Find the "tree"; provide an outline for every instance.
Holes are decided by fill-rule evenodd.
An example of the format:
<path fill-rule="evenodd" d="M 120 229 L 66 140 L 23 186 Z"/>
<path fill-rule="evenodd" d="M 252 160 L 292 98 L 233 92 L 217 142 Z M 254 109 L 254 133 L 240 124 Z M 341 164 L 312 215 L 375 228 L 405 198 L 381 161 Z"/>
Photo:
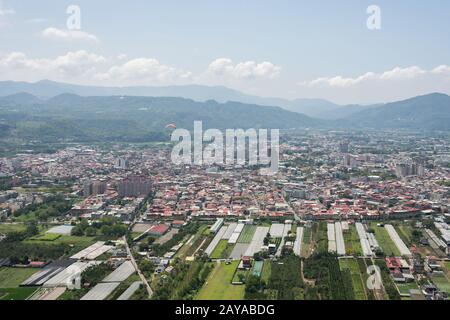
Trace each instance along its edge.
<path fill-rule="evenodd" d="M 144 259 L 139 262 L 139 269 L 145 274 L 153 273 L 155 269 L 155 266 L 151 261 Z"/>
<path fill-rule="evenodd" d="M 92 237 L 96 235 L 97 234 L 97 230 L 96 229 L 92 227 L 88 227 L 85 231 L 86 236 Z"/>
<path fill-rule="evenodd" d="M 27 222 L 26 231 L 26 233 L 28 237 L 31 237 L 37 235 L 39 233 L 39 229 L 36 221 L 34 220 Z"/>
<path fill-rule="evenodd" d="M 72 229 L 71 234 L 73 236 L 79 236 L 79 237 L 84 235 L 84 233 L 83 229 L 79 226 L 76 226 Z"/>

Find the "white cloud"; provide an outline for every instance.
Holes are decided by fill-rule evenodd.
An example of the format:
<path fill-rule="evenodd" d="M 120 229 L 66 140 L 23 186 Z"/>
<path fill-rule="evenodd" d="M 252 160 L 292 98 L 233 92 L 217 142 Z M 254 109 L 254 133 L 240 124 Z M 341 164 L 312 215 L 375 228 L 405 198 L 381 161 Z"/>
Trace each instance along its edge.
<path fill-rule="evenodd" d="M 213 61 L 209 66 L 207 72 L 211 74 L 216 76 L 232 78 L 239 79 L 271 79 L 276 78 L 280 73 L 281 67 L 277 66 L 270 62 L 265 62 L 259 63 L 252 61 L 241 62 L 235 65 L 232 60 L 227 58 L 220 58 Z"/>
<path fill-rule="evenodd" d="M 370 72 L 354 77 L 346 77 L 341 75 L 335 76 L 322 77 L 311 81 L 300 82 L 299 93 L 302 97 L 315 98 L 319 97 L 343 104 L 363 103 L 367 104 L 374 103 L 387 102 L 404 99 L 419 95 L 435 92 L 450 94 L 450 66 L 446 65 L 441 65 L 434 68 L 425 69 L 418 66 L 402 67 L 396 67 L 390 70 L 376 73 Z"/>
<path fill-rule="evenodd" d="M 412 79 L 417 77 L 426 73 L 427 72 L 421 69 L 421 68 L 416 66 L 412 66 L 412 67 L 403 68 L 397 67 L 389 71 L 387 71 L 382 74 L 381 73 L 380 79 L 384 80 L 397 79 Z"/>
<path fill-rule="evenodd" d="M 43 30 L 41 34 L 44 38 L 52 40 L 73 41 L 84 41 L 99 42 L 99 39 L 94 35 L 83 31 L 75 30 L 66 30 L 50 27 L 44 30 Z"/>
<path fill-rule="evenodd" d="M 3 8 L 0 2 L 0 16 L 3 16 L 15 14 L 15 10 L 11 8 Z"/>
<path fill-rule="evenodd" d="M 407 68 L 395 67 L 394 69 L 380 73 L 368 72 L 360 76 L 354 78 L 350 77 L 337 76 L 331 77 L 322 77 L 311 81 L 301 82 L 299 85 L 309 87 L 326 87 L 347 88 L 375 81 L 389 81 L 400 80 L 404 81 L 416 79 L 431 74 L 450 74 L 450 67 L 443 65 L 429 71 L 424 70 L 417 66 L 405 67 Z"/>
<path fill-rule="evenodd" d="M 30 58 L 21 52 L 13 52 L 4 56 L 0 56 L 0 77 L 2 80 L 33 81 L 44 79 L 61 80 L 79 80 L 87 77 L 91 77 L 98 72 L 98 68 L 106 63 L 107 59 L 102 56 L 80 50 L 81 51 L 70 52 L 64 55 L 59 56 L 53 59 L 43 58 Z"/>
<path fill-rule="evenodd" d="M 450 75 L 450 66 L 445 65 L 441 65 L 435 68 L 431 71 L 434 74 L 439 74 Z"/>
<path fill-rule="evenodd" d="M 155 59 L 147 58 L 142 58 L 127 60 L 125 56 L 119 56 L 123 61 L 118 60 L 117 56 L 106 58 L 103 56 L 83 50 L 78 50 L 52 58 L 32 58 L 21 52 L 13 52 L 0 57 L 0 80 L 31 81 L 46 79 L 86 84 L 98 84 L 100 80 L 102 85 L 118 85 L 122 86 L 133 85 L 165 85 L 191 83 L 193 82 L 192 73 L 170 66 L 164 64 Z"/>
<path fill-rule="evenodd" d="M 117 65 L 110 67 L 108 71 L 96 75 L 96 79 L 118 84 L 134 84 L 132 85 L 143 84 L 149 85 L 156 84 L 173 84 L 191 79 L 192 73 L 177 69 L 177 68 L 160 63 L 157 59 L 149 58 L 136 58 L 128 61 L 121 65 Z"/>

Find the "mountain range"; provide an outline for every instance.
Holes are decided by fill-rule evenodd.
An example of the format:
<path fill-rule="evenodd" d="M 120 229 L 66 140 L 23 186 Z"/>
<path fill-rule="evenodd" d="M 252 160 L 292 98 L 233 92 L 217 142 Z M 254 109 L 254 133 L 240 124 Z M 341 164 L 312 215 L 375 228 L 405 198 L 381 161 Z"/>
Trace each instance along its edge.
<path fill-rule="evenodd" d="M 244 100 L 252 97 L 224 87 L 204 87 L 196 86 L 156 88 L 111 88 L 76 86 L 43 81 L 34 84 L 7 82 L 0 83 L 0 93 L 10 92 L 14 93 L 0 98 L 0 133 L 3 139 L 14 139 L 20 141 L 29 141 L 34 140 L 46 142 L 65 141 L 150 141 L 167 139 L 168 135 L 166 128 L 167 124 L 176 123 L 178 127 L 191 129 L 195 120 L 202 120 L 205 128 L 267 128 L 290 129 L 320 128 L 357 129 L 397 129 L 450 131 L 450 95 L 435 93 L 386 104 L 367 106 L 339 106 L 323 100 L 296 100 L 288 107 L 288 100 L 279 99 L 257 98 L 261 103 L 249 103 Z M 150 94 L 152 90 L 159 90 L 159 94 L 175 95 L 171 97 L 123 95 L 112 95 L 116 89 L 126 91 L 143 90 Z M 329 114 L 340 113 L 340 117 L 314 117 L 300 112 L 306 107 Z M 179 97 L 184 94 L 197 96 L 200 101 L 194 99 Z M 240 96 L 242 101 L 227 100 L 227 96 L 231 99 Z M 215 91 L 221 99 L 204 99 L 214 97 Z M 19 89 L 26 91 L 12 92 Z M 285 105 L 276 104 L 284 101 Z"/>
<path fill-rule="evenodd" d="M 120 96 L 165 97 L 178 97 L 201 102 L 212 100 L 222 103 L 234 101 L 249 104 L 253 104 L 271 106 L 278 106 L 292 112 L 302 113 L 309 116 L 324 119 L 339 119 L 364 109 L 366 106 L 342 106 L 326 100 L 320 99 L 300 99 L 290 100 L 278 98 L 272 98 L 260 97 L 243 93 L 223 86 L 211 86 L 193 85 L 177 86 L 155 87 L 114 87 L 86 86 L 62 83 L 47 80 L 43 80 L 35 83 L 7 81 L 0 82 L 0 96 L 7 96 L 25 92 L 44 99 L 67 93 L 83 96 Z"/>
<path fill-rule="evenodd" d="M 233 102 L 219 103 L 213 100 L 202 102 L 182 98 L 166 97 L 107 96 L 85 97 L 72 94 L 64 94 L 45 100 L 36 97 L 28 93 L 22 93 L 0 98 L 0 122 L 3 126 L 2 130 L 6 136 L 27 140 L 37 140 L 45 142 L 70 141 L 150 141 L 160 139 L 161 133 L 165 134 L 167 124 L 176 123 L 179 128 L 192 129 L 194 121 L 202 121 L 205 129 L 210 128 L 226 129 L 231 128 L 275 128 L 279 129 L 302 128 L 309 128 L 321 125 L 322 120 L 315 119 L 302 114 L 291 112 L 278 107 L 264 106 Z"/>

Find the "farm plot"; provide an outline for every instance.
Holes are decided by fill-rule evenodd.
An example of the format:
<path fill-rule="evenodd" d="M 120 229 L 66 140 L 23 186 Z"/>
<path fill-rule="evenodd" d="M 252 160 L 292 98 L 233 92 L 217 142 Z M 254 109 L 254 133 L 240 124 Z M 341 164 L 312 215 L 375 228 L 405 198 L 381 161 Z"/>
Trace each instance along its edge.
<path fill-rule="evenodd" d="M 343 270 L 347 269 L 350 271 L 352 282 L 352 284 L 356 300 L 367 300 L 367 297 L 364 284 L 363 279 L 360 272 L 360 268 L 357 261 L 354 259 L 341 259 L 340 258 L 339 263 L 341 270 Z"/>
<path fill-rule="evenodd" d="M 361 244 L 358 234 L 354 225 L 350 225 L 348 231 L 344 231 L 344 238 L 346 250 L 347 255 L 351 255 L 358 256 L 362 255 L 362 251 Z"/>
<path fill-rule="evenodd" d="M 15 232 L 22 232 L 26 230 L 26 225 L 21 223 L 10 224 L 8 223 L 0 223 L 0 233 L 3 234 L 7 234 L 5 235 Z"/>
<path fill-rule="evenodd" d="M 240 243 L 249 244 L 252 240 L 254 234 L 257 228 L 256 226 L 250 225 L 246 225 L 241 233 L 240 238 L 239 236 L 238 243 Z"/>
<path fill-rule="evenodd" d="M 113 248 L 113 246 L 111 246 L 105 245 L 105 242 L 100 241 L 84 249 L 71 257 L 71 259 L 75 259 L 80 260 L 80 259 L 89 260 L 93 260 L 97 258 L 107 252 Z"/>
<path fill-rule="evenodd" d="M 396 283 L 396 285 L 401 296 L 404 297 L 411 297 L 410 290 L 415 290 L 419 289 L 419 288 L 416 282 L 411 282 L 413 283 Z"/>
<path fill-rule="evenodd" d="M 298 256 L 301 256 L 302 249 L 302 245 L 304 232 L 304 228 L 302 227 L 298 227 L 296 233 L 296 239 L 294 245 L 294 254 Z"/>
<path fill-rule="evenodd" d="M 228 241 L 226 240 L 221 240 L 215 248 L 211 255 L 211 258 L 214 259 L 221 259 L 224 252 L 227 248 L 228 244 Z"/>
<path fill-rule="evenodd" d="M 261 248 L 262 247 L 264 243 L 264 239 L 269 231 L 269 227 L 258 227 L 256 231 L 250 244 L 250 245 L 245 253 L 245 256 L 252 257 L 253 257 L 255 253 L 260 252 Z"/>
<path fill-rule="evenodd" d="M 290 224 L 285 224 L 283 230 L 283 232 L 281 240 L 278 246 L 278 250 L 277 251 L 276 256 L 279 257 L 281 256 L 283 247 L 284 247 L 285 239 L 288 235 L 292 228 L 292 225 Z"/>
<path fill-rule="evenodd" d="M 0 288 L 14 288 L 19 287 L 21 283 L 31 276 L 39 271 L 39 269 L 25 268 L 0 268 Z"/>
<path fill-rule="evenodd" d="M 304 227 L 303 239 L 301 249 L 301 257 L 306 258 L 309 256 L 311 249 L 312 232 L 311 228 L 307 227 L 305 229 Z"/>
<path fill-rule="evenodd" d="M 43 233 L 45 234 L 38 235 L 31 238 L 30 239 L 30 240 L 41 241 L 45 242 L 46 241 L 50 242 L 55 241 L 61 237 L 62 236 L 61 234 L 51 233 Z"/>
<path fill-rule="evenodd" d="M 119 266 L 119 267 L 106 277 L 102 282 L 120 282 L 124 281 L 136 272 L 134 266 L 131 261 L 127 261 L 123 263 Z"/>
<path fill-rule="evenodd" d="M 388 256 L 400 256 L 400 253 L 398 249 L 395 244 L 390 237 L 386 229 L 382 227 L 378 227 L 376 223 L 372 223 L 372 228 L 373 228 L 375 232 L 375 236 L 381 248 L 387 257 Z"/>
<path fill-rule="evenodd" d="M 214 238 L 205 251 L 205 253 L 210 257 L 216 247 L 221 241 L 221 240 L 227 229 L 227 227 L 225 226 L 221 228 L 215 236 Z"/>
<path fill-rule="evenodd" d="M 228 227 L 223 237 L 221 238 L 224 240 L 229 240 L 235 231 L 238 225 L 237 223 L 231 223 Z"/>
<path fill-rule="evenodd" d="M 109 283 L 100 283 L 98 284 L 93 288 L 85 295 L 81 298 L 81 300 L 90 301 L 97 301 L 104 300 L 121 284 L 118 282 L 113 282 Z"/>
<path fill-rule="evenodd" d="M 408 257 L 412 257 L 412 254 L 408 247 L 405 244 L 395 229 L 392 225 L 386 225 L 385 228 L 387 231 L 391 239 L 395 244 L 398 249 L 398 250 L 402 256 Z"/>
<path fill-rule="evenodd" d="M 195 300 L 240 300 L 244 299 L 245 290 L 245 286 L 239 285 L 232 285 L 231 283 L 234 275 L 239 263 L 238 261 L 235 261 L 228 265 L 223 263 L 216 266 L 209 276 L 206 282 L 198 294 Z"/>
<path fill-rule="evenodd" d="M 33 294 L 36 290 L 36 288 L 10 288 L 8 289 L 0 288 L 0 300 L 25 300 Z"/>
<path fill-rule="evenodd" d="M 240 260 L 245 254 L 250 245 L 251 244 L 241 243 L 237 243 L 234 247 L 229 257 L 234 260 Z"/>
<path fill-rule="evenodd" d="M 272 238 L 282 238 L 283 236 L 285 226 L 282 224 L 273 224 L 271 225 L 269 233 L 270 233 Z"/>
<path fill-rule="evenodd" d="M 441 274 L 435 274 L 437 275 L 433 275 L 431 278 L 433 282 L 440 290 L 449 294 L 450 294 L 450 282 L 445 275 Z"/>

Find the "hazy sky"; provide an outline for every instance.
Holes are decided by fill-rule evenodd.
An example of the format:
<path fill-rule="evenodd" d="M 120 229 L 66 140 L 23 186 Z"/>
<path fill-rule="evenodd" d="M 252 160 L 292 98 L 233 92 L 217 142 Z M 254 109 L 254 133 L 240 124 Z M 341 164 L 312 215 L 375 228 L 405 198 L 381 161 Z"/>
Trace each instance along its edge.
<path fill-rule="evenodd" d="M 153 86 L 191 84 L 223 85 L 252 94 L 290 98 L 323 98 L 340 103 L 366 103 L 390 101 L 436 91 L 450 93 L 450 1 L 374 0 L 316 1 L 282 0 L 226 0 L 166 0 L 162 1 L 136 0 L 127 1 L 111 0 L 70 1 L 58 0 L 0 0 L 0 80 L 35 81 L 45 79 L 83 84 L 110 85 L 148 85 Z M 81 30 L 69 30 L 66 23 L 69 16 L 66 12 L 68 5 L 78 5 L 81 10 Z M 369 16 L 366 11 L 369 5 L 377 5 L 381 10 L 381 30 L 368 30 L 366 22 Z"/>

